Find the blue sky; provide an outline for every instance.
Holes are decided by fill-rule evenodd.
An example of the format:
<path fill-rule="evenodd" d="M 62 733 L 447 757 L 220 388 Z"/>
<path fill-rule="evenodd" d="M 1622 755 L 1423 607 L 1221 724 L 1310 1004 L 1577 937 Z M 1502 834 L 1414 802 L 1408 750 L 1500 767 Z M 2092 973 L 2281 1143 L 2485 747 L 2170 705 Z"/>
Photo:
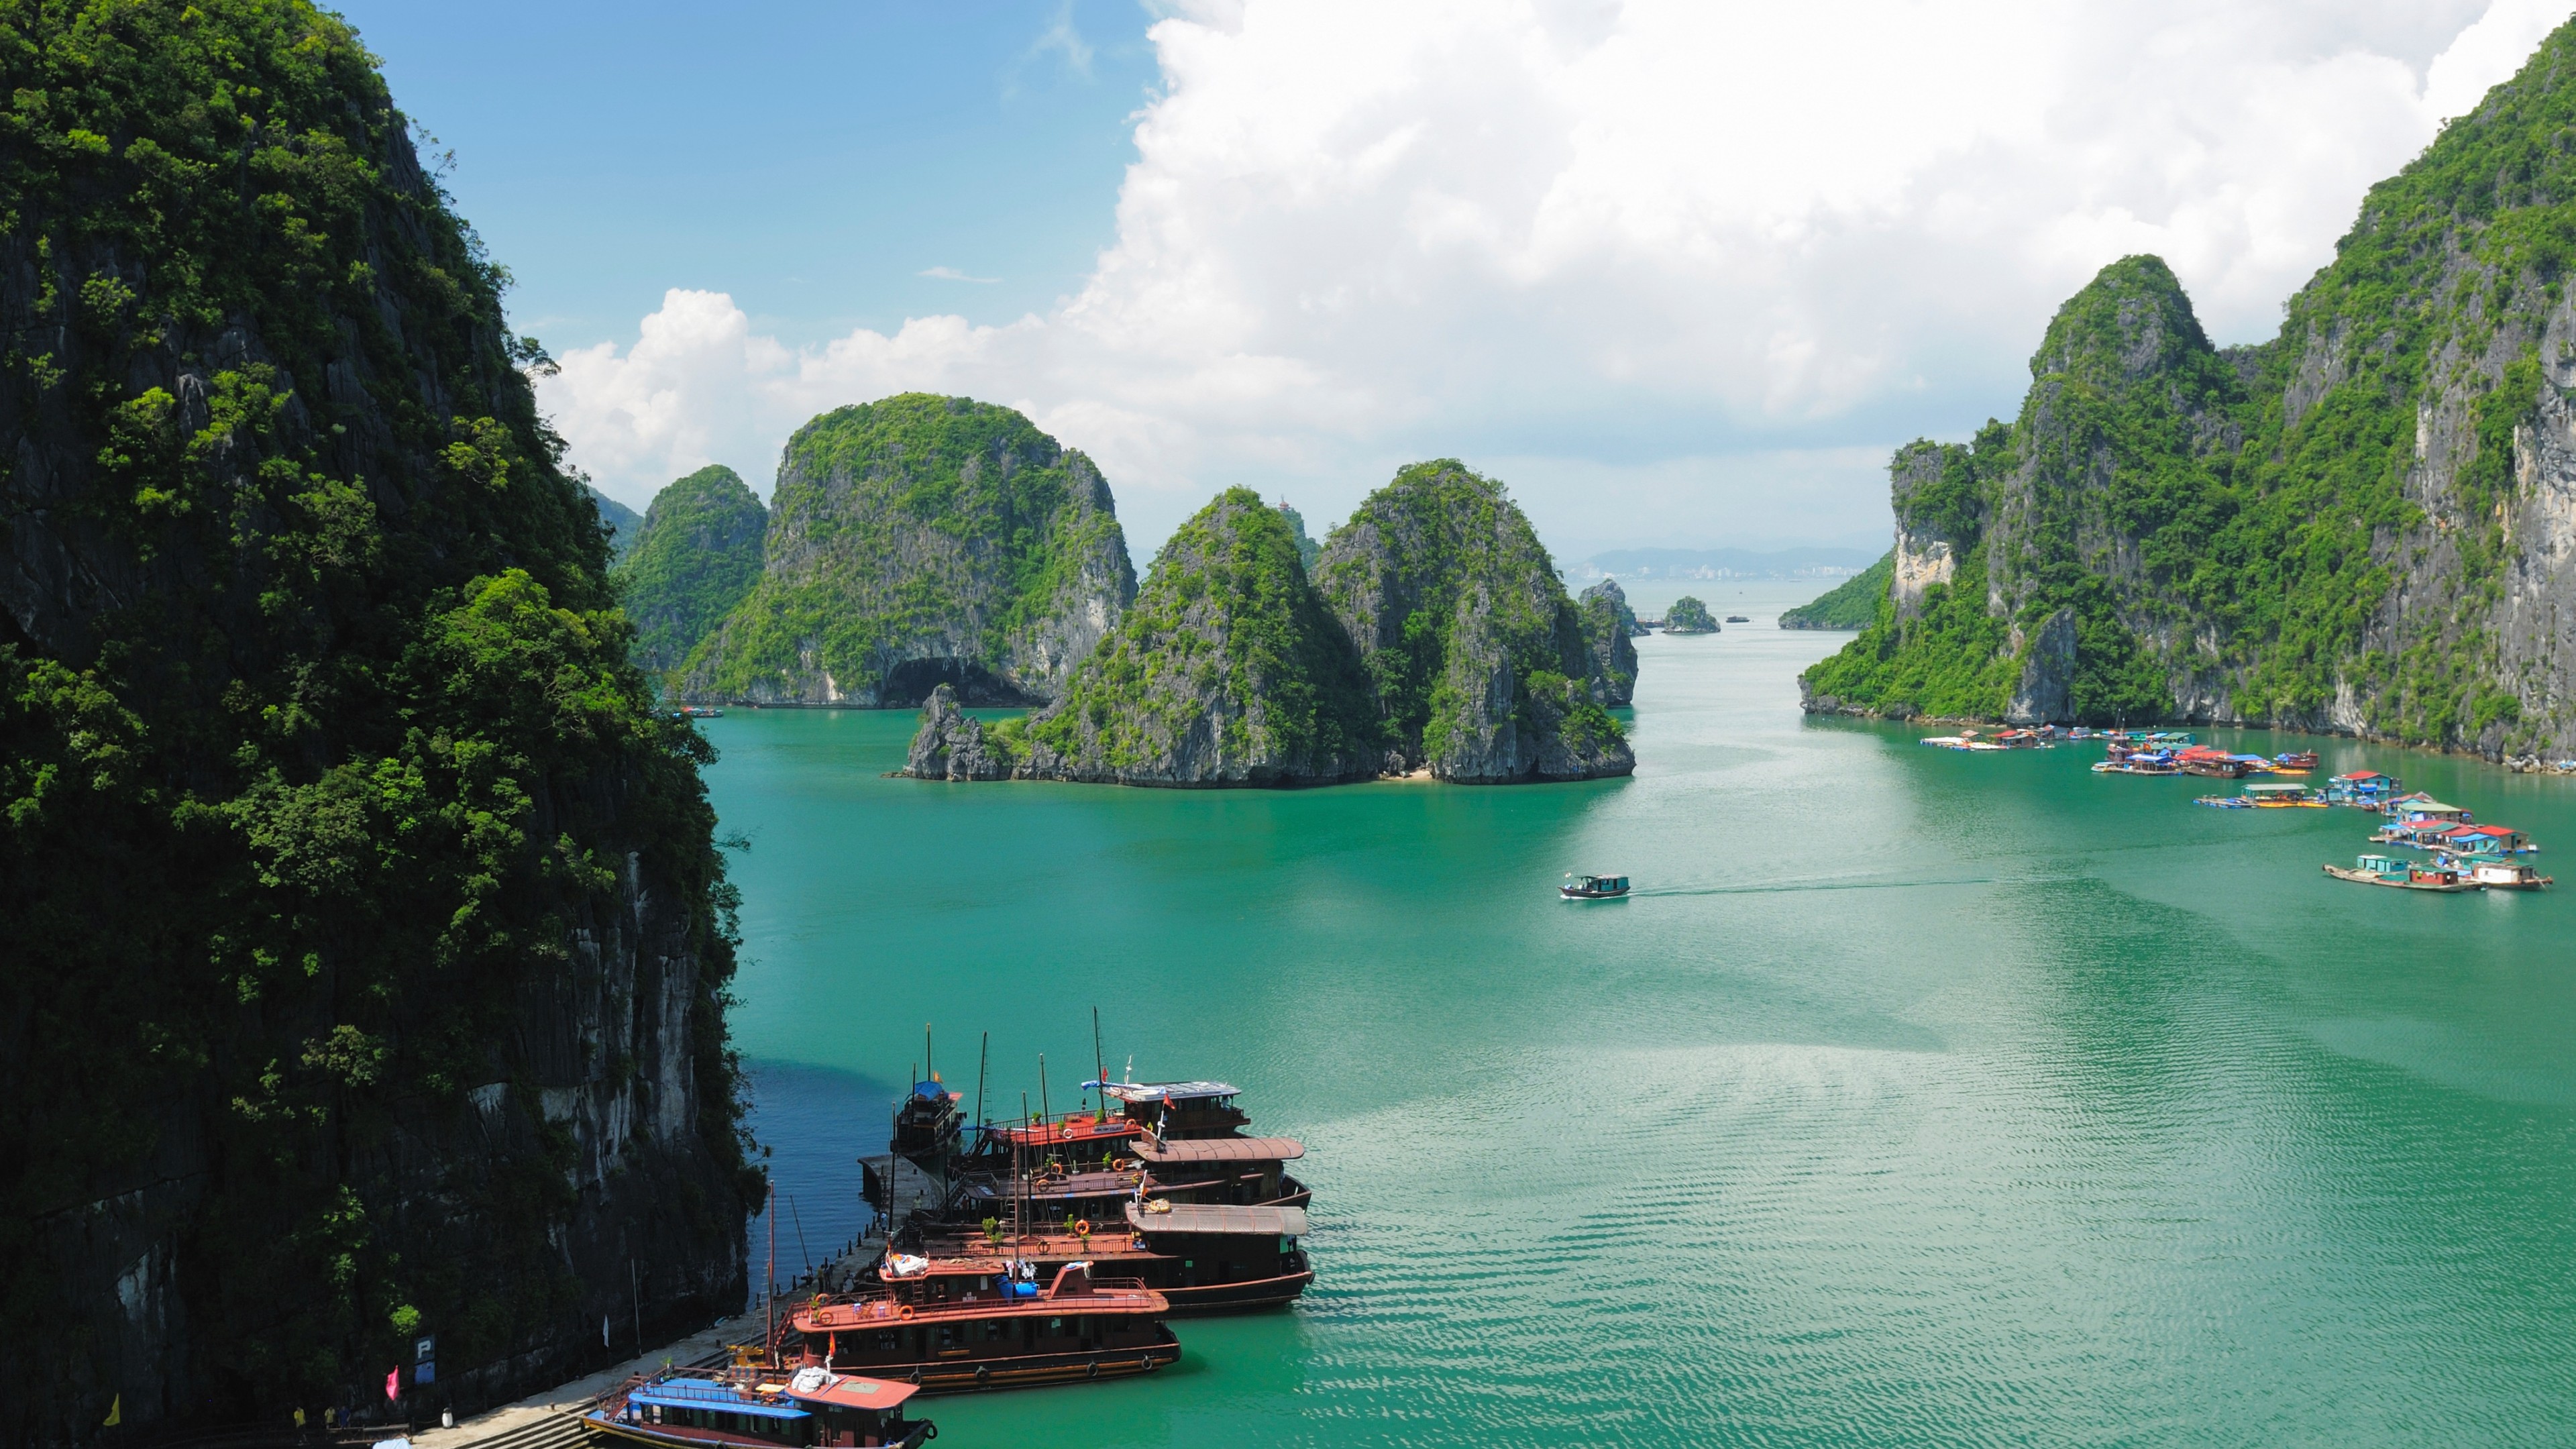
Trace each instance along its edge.
<path fill-rule="evenodd" d="M 2363 194 L 2520 65 L 2567 0 L 2171 0 L 2155 7 L 1901 0 L 1171 0 L 971 5 L 366 3 L 347 5 L 405 109 L 457 155 L 447 185 L 518 283 L 511 314 L 563 361 L 539 393 L 584 471 L 630 505 L 706 462 L 725 462 L 766 492 L 787 434 L 819 411 L 914 389 L 1007 403 L 1101 464 L 1141 558 L 1214 492 L 1237 483 L 1291 499 L 1322 528 L 1408 460 L 1453 456 L 1508 482 L 1562 559 L 1629 546 L 1885 545 L 1887 454 L 1914 436 L 1957 438 L 2018 409 L 2029 357 L 2055 308 L 2104 264 L 2138 251 L 2167 258 L 2219 342 L 2261 341 L 2349 223 Z"/>
<path fill-rule="evenodd" d="M 559 348 L 627 338 L 673 285 L 728 290 L 762 331 L 799 344 L 942 311 L 1002 322 L 1076 291 L 1113 234 L 1118 185 L 1134 150 L 1128 126 L 1156 78 L 1142 10 L 1124 0 L 1034 4 L 623 4 L 364 1 L 339 6 L 380 59 L 399 104 L 456 156 L 446 185 L 514 277 L 513 322 Z M 922 276 L 937 267 L 989 282 Z"/>

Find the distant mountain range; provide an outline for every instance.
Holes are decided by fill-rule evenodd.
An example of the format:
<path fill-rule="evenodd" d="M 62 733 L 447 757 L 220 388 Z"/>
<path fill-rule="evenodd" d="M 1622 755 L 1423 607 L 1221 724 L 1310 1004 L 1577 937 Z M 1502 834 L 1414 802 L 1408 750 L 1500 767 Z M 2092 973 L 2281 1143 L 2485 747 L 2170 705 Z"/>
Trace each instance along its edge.
<path fill-rule="evenodd" d="M 1838 578 L 1860 573 L 1877 561 L 1879 554 L 1854 548 L 1810 547 L 1766 552 L 1732 548 L 1704 549 L 1641 548 L 1608 551 L 1589 558 L 1572 571 L 1576 578 L 1593 579 L 1606 575 L 1632 579 Z"/>

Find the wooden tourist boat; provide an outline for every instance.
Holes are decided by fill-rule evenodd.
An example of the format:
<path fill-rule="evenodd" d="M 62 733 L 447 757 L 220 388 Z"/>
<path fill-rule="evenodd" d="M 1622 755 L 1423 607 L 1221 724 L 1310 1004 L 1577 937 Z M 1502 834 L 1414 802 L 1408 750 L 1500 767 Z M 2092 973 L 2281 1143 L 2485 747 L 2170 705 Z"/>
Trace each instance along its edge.
<path fill-rule="evenodd" d="M 2293 751 L 2275 755 L 2272 759 L 2276 768 L 2285 771 L 2307 771 L 2317 769 L 2321 763 L 2319 753 L 2312 751 Z"/>
<path fill-rule="evenodd" d="M 951 1157 L 958 1149 L 962 1127 L 961 1094 L 950 1092 L 935 1078 L 920 1082 L 895 1106 L 889 1150 L 926 1169 Z"/>
<path fill-rule="evenodd" d="M 2385 855 L 2367 854 L 2359 857 L 2356 868 L 2323 865 L 2325 873 L 2337 879 L 2358 883 L 2437 893 L 2457 893 L 2483 890 L 2483 886 L 2463 878 L 2460 871 L 2436 865 L 2428 866 Z"/>
<path fill-rule="evenodd" d="M 917 1393 L 915 1386 L 809 1367 L 798 1369 L 672 1369 L 651 1376 L 639 1375 L 594 1401 L 578 1416 L 589 1431 L 614 1439 L 663 1446 L 757 1446 L 772 1449 L 916 1449 L 938 1433 L 931 1421 L 906 1418 L 902 1406 Z"/>
<path fill-rule="evenodd" d="M 2312 794 L 2304 784 L 2285 781 L 2256 781 L 2244 786 L 2241 798 L 2257 808 L 2324 808 L 2327 802 L 2320 796 Z"/>
<path fill-rule="evenodd" d="M 1560 886 L 1561 898 L 1571 900 L 1588 900 L 1613 899 L 1626 896 L 1630 889 L 1629 878 L 1622 876 L 1578 875 L 1568 874 L 1567 883 Z"/>
<path fill-rule="evenodd" d="M 1238 1130 L 1249 1122 L 1248 1114 L 1234 1104 L 1239 1088 L 1214 1080 L 1153 1083 L 1084 1083 L 1085 1089 L 1101 1091 L 1108 1100 L 1119 1103 L 1123 1117 L 1165 1139 L 1240 1135 Z"/>
<path fill-rule="evenodd" d="M 1033 1267 L 989 1260 L 891 1260 L 881 1282 L 848 1294 L 819 1296 L 790 1316 L 779 1347 L 807 1366 L 855 1370 L 916 1385 L 925 1393 L 959 1392 L 1136 1376 L 1177 1362 L 1181 1347 L 1165 1322 L 1170 1300 L 1133 1278 L 1094 1277 L 1090 1261 L 1060 1265 L 1040 1288 Z"/>
<path fill-rule="evenodd" d="M 1117 1219 L 1100 1224 L 1077 1220 L 1072 1231 L 1031 1232 L 1014 1236 L 997 1228 L 991 1233 L 952 1230 L 929 1238 L 924 1251 L 934 1259 L 986 1264 L 989 1271 L 1006 1270 L 1011 1263 L 1028 1263 L 1042 1279 L 1073 1261 L 1089 1261 L 1095 1274 L 1134 1278 L 1169 1300 L 1168 1317 L 1208 1316 L 1265 1309 L 1292 1303 L 1314 1279 L 1313 1269 L 1299 1242 L 1308 1222 L 1303 1208 L 1186 1203 L 1158 1200 L 1122 1202 Z"/>

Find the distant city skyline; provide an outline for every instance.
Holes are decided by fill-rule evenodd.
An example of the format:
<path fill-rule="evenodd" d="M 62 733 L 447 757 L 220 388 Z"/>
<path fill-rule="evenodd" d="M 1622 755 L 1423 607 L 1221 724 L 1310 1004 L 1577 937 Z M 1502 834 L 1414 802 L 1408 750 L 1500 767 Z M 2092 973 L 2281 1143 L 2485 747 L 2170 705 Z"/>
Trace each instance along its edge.
<path fill-rule="evenodd" d="M 2353 219 L 2361 196 L 2518 65 L 2564 10 L 2522 0 L 2347 5 L 2191 3 L 2136 9 L 1694 6 L 1645 0 L 1580 9 L 1311 0 L 1097 0 L 970 7 L 451 5 L 433 9 L 368 0 L 346 5 L 410 116 L 456 158 L 444 181 L 517 282 L 511 317 L 563 363 L 540 397 L 599 488 L 640 510 L 663 482 L 718 461 L 767 493 L 786 434 L 817 412 L 910 389 L 1010 404 L 1102 466 L 1141 558 L 1215 490 L 1238 483 L 1294 499 L 1321 531 L 1406 461 L 1450 455 L 1509 483 L 1560 560 L 1627 545 L 1885 547 L 1887 455 L 1916 435 L 1955 439 L 2018 408 L 2029 358 L 2054 308 L 2104 263 L 2143 250 L 2169 259 L 2218 342 L 2258 341 Z"/>

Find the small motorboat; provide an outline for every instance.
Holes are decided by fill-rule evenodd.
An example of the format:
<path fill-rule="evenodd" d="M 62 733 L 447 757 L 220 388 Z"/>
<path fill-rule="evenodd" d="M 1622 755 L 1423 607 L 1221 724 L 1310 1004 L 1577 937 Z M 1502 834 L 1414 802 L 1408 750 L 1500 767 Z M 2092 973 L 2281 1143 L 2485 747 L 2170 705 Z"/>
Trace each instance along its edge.
<path fill-rule="evenodd" d="M 1561 898 L 1569 900 L 1613 899 L 1626 896 L 1630 889 L 1630 879 L 1624 876 L 1576 875 L 1568 873 L 1567 883 L 1560 886 Z"/>
<path fill-rule="evenodd" d="M 1725 617 L 1723 622 L 1733 624 L 1747 623 L 1750 619 L 1746 616 L 1740 615 L 1730 615 Z"/>

